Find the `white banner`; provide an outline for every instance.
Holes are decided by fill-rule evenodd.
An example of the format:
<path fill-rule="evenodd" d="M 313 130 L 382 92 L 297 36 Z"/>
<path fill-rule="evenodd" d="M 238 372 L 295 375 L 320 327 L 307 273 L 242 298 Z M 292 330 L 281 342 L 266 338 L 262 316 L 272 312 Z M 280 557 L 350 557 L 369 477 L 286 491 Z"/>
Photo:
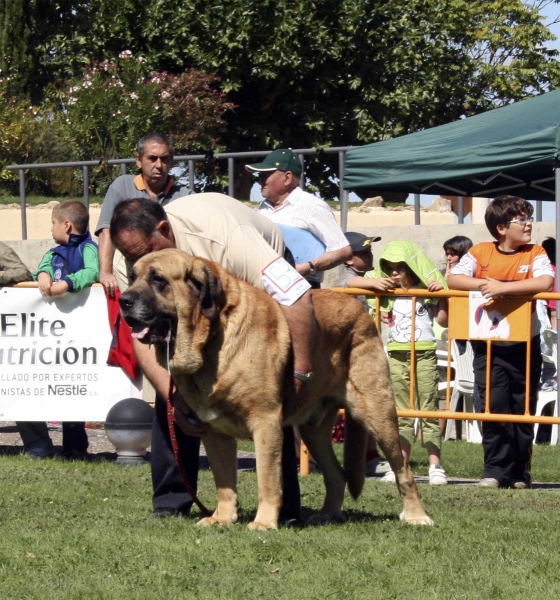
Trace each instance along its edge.
<path fill-rule="evenodd" d="M 120 367 L 108 366 L 107 361 L 111 340 L 106 299 L 102 286 L 94 286 L 77 293 L 67 293 L 56 298 L 43 298 L 37 288 L 0 288 L 0 421 L 104 421 L 109 410 L 116 402 L 129 397 L 141 397 L 140 388 L 134 385 Z"/>

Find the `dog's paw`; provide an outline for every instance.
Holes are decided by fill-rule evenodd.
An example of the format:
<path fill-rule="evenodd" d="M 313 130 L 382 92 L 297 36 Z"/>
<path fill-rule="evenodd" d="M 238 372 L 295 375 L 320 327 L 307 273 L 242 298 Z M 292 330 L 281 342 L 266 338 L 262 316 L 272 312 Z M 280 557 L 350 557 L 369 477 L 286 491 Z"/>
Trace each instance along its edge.
<path fill-rule="evenodd" d="M 427 515 L 407 516 L 403 511 L 399 516 L 400 520 L 412 525 L 419 525 L 434 526 L 434 521 Z"/>
<path fill-rule="evenodd" d="M 229 526 L 233 525 L 234 521 L 230 520 L 223 519 L 219 519 L 213 516 L 209 516 L 211 517 L 206 517 L 197 522 L 197 526 L 205 527 L 212 526 Z"/>
<path fill-rule="evenodd" d="M 343 523 L 345 520 L 342 512 L 338 510 L 338 512 L 331 515 L 324 513 L 318 513 L 309 517 L 306 521 L 306 525 L 311 526 L 319 526 L 328 524 L 333 523 Z"/>
<path fill-rule="evenodd" d="M 255 521 L 248 524 L 248 529 L 252 531 L 258 531 L 277 530 L 278 526 L 277 523 L 268 522 L 270 523 L 264 523 Z"/>

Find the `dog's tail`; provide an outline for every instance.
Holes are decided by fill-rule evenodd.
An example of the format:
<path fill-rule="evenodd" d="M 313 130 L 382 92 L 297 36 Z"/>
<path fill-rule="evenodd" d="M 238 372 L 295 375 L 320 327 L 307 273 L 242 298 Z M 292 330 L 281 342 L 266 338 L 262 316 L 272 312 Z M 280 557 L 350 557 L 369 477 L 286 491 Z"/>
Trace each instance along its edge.
<path fill-rule="evenodd" d="M 357 499 L 361 493 L 365 482 L 365 470 L 367 439 L 368 435 L 366 429 L 357 421 L 353 419 L 348 410 L 345 415 L 344 444 L 344 469 L 349 491 L 353 498 Z"/>

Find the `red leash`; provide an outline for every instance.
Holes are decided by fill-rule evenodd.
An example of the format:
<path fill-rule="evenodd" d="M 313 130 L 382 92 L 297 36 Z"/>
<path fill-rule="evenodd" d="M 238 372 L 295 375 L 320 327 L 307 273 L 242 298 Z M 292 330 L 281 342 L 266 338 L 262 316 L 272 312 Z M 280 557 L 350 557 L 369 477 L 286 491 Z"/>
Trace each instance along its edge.
<path fill-rule="evenodd" d="M 205 516 L 210 516 L 213 514 L 198 498 L 188 478 L 182 461 L 180 455 L 176 434 L 176 426 L 174 422 L 173 405 L 172 397 L 174 384 L 171 375 L 170 380 L 167 407 L 167 414 L 169 431 L 174 455 L 176 461 L 184 484 L 187 491 L 190 495 L 194 502 Z"/>

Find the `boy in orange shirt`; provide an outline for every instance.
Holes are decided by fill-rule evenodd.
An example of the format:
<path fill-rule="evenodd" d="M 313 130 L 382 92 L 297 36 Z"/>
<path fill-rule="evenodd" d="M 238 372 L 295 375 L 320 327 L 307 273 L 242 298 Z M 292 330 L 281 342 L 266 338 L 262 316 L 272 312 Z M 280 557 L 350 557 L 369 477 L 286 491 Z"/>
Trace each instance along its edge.
<path fill-rule="evenodd" d="M 450 288 L 462 290 L 479 290 L 487 298 L 494 298 L 529 295 L 550 291 L 554 282 L 554 273 L 545 250 L 539 245 L 531 245 L 533 207 L 528 201 L 512 196 L 499 196 L 490 203 L 485 214 L 485 221 L 489 231 L 497 241 L 477 243 L 450 272 L 448 282 Z M 531 486 L 531 463 L 533 436 L 533 425 L 525 423 L 483 422 L 482 430 L 484 455 L 484 470 L 478 487 L 488 488 L 509 487 L 524 489 Z M 523 414 L 525 407 L 526 359 L 527 347 L 526 343 L 494 342 L 492 346 L 490 389 L 490 412 L 496 413 Z M 538 316 L 533 305 L 530 387 L 530 413 L 534 414 L 537 398 L 542 360 L 540 349 Z M 475 382 L 481 399 L 486 398 L 486 342 L 473 341 Z"/>

